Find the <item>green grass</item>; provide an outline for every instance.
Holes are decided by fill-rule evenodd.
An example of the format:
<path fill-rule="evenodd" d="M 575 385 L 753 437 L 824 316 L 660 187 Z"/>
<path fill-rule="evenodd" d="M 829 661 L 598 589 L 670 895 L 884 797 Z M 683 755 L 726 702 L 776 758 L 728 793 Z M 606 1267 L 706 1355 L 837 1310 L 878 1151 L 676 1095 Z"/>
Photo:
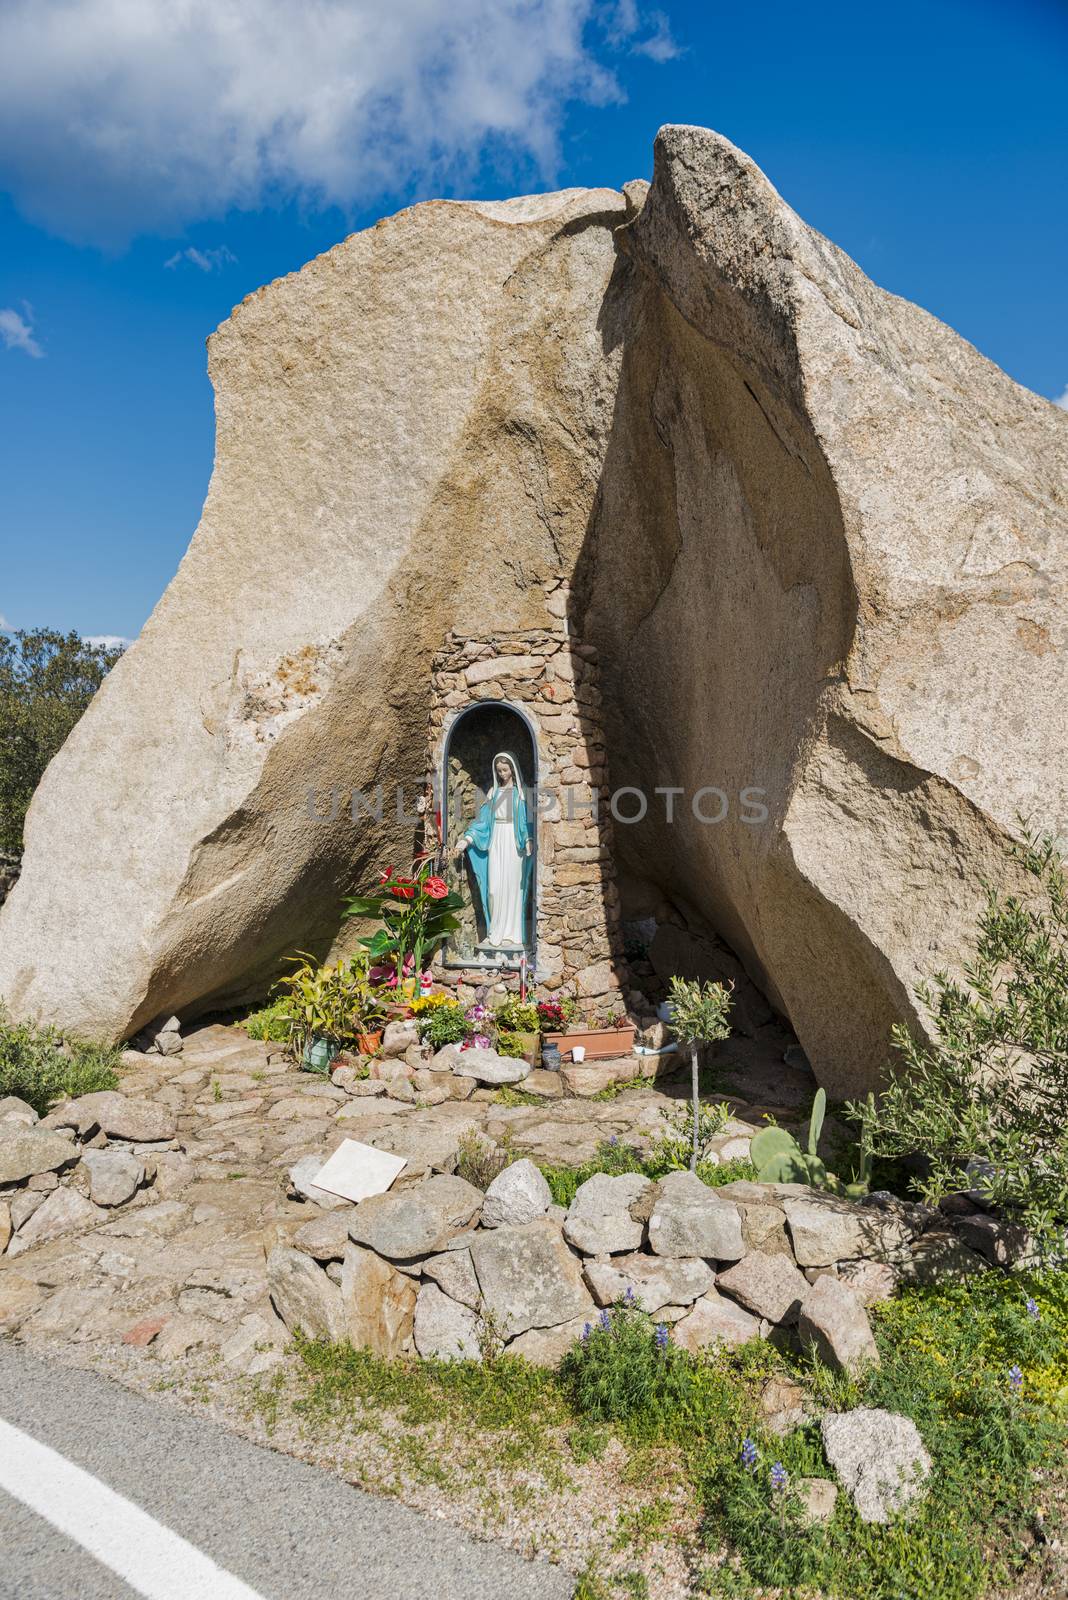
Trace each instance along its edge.
<path fill-rule="evenodd" d="M 120 1053 L 118 1047 L 73 1040 L 65 1041 L 69 1054 L 60 1047 L 65 1043 L 54 1029 L 13 1023 L 0 1007 L 0 1097 L 15 1096 L 27 1102 L 42 1116 L 57 1102 L 98 1091 L 114 1089 L 119 1081 L 117 1071 Z"/>
<path fill-rule="evenodd" d="M 235 1025 L 242 1027 L 251 1039 L 284 1043 L 289 1040 L 292 1029 L 292 1006 L 287 997 L 280 997 L 268 1004 L 250 1013 Z"/>
<path fill-rule="evenodd" d="M 973 1600 L 1018 1577 L 1028 1561 L 1036 1504 L 1063 1498 L 1068 1427 L 1068 1270 L 1023 1277 L 988 1273 L 944 1289 L 908 1292 L 872 1313 L 882 1364 L 854 1384 L 761 1343 L 694 1356 L 655 1344 L 652 1318 L 616 1306 L 554 1373 L 505 1356 L 481 1364 L 379 1360 L 367 1352 L 303 1341 L 300 1410 L 313 1424 L 359 1411 L 372 1420 L 390 1412 L 421 1435 L 397 1464 L 417 1479 L 458 1486 L 472 1473 L 538 1470 L 562 1483 L 583 1463 L 602 1460 L 611 1445 L 628 1453 L 621 1480 L 648 1488 L 642 1506 L 620 1512 L 575 1592 L 606 1597 L 642 1592 L 641 1557 L 665 1535 L 671 1516 L 663 1490 L 675 1482 L 702 1511 L 702 1537 L 708 1553 L 699 1592 L 741 1600 L 776 1595 L 789 1600 Z M 927 1496 L 909 1518 L 881 1525 L 861 1523 L 844 1489 L 827 1525 L 803 1525 L 792 1485 L 803 1476 L 830 1477 L 816 1421 L 781 1440 L 764 1430 L 759 1393 L 769 1374 L 784 1371 L 805 1383 L 817 1404 L 843 1410 L 870 1404 L 913 1418 L 934 1461 Z M 785 1493 L 772 1492 L 768 1470 L 779 1461 L 790 1477 Z M 745 1470 L 739 1451 L 748 1436 L 759 1451 L 756 1471 Z M 1013 1365 L 1024 1373 L 1019 1395 L 1007 1380 Z"/>
<path fill-rule="evenodd" d="M 619 1140 L 602 1142 L 593 1158 L 577 1167 L 541 1165 L 555 1205 L 569 1206 L 579 1187 L 591 1177 L 600 1173 L 614 1175 L 635 1172 L 656 1180 L 675 1170 L 689 1170 L 689 1147 L 684 1140 L 670 1137 L 659 1141 L 644 1155 L 635 1147 Z M 697 1175 L 712 1188 L 743 1179 L 756 1179 L 756 1168 L 749 1160 L 736 1160 L 718 1165 L 706 1160 L 698 1162 Z"/>

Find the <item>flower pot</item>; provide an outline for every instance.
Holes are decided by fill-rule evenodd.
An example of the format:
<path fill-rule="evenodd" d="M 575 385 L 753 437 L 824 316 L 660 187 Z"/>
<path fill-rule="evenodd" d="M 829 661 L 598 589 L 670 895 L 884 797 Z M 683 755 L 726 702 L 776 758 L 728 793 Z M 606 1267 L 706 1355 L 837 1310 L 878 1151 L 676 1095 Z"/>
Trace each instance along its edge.
<path fill-rule="evenodd" d="M 585 1060 L 620 1056 L 630 1054 L 633 1050 L 636 1028 L 633 1024 L 620 1027 L 570 1031 L 565 1034 L 549 1034 L 545 1042 L 556 1046 L 562 1056 L 569 1058 L 573 1047 L 578 1046 L 585 1050 Z"/>
<path fill-rule="evenodd" d="M 302 1055 L 302 1064 L 306 1070 L 323 1074 L 328 1074 L 332 1063 L 340 1052 L 340 1047 L 336 1040 L 320 1036 L 316 1036 L 306 1041 Z"/>
<path fill-rule="evenodd" d="M 376 1055 L 381 1048 L 382 1040 L 382 1030 L 357 1034 L 357 1048 L 360 1053 L 367 1055 Z"/>

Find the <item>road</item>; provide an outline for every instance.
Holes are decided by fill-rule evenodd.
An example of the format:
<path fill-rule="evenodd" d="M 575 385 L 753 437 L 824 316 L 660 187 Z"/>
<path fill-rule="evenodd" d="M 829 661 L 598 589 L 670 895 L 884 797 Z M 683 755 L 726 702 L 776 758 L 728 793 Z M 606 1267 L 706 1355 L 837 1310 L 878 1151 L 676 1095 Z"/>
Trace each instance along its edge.
<path fill-rule="evenodd" d="M 527 1562 L 501 1547 L 473 1540 L 449 1525 L 354 1489 L 324 1471 L 239 1439 L 208 1421 L 147 1400 L 97 1376 L 43 1361 L 6 1342 L 0 1342 L 0 1600 L 359 1600 L 569 1600 L 574 1582 L 557 1567 Z"/>

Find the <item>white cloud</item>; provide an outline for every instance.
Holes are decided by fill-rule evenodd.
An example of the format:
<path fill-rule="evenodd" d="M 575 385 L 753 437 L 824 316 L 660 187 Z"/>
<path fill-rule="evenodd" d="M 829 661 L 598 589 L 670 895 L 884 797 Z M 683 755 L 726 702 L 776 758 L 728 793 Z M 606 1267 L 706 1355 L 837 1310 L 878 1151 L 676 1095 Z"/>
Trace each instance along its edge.
<path fill-rule="evenodd" d="M 1057 406 L 1068 411 L 1068 385 L 1058 398 L 1054 399 L 1053 403 Z"/>
<path fill-rule="evenodd" d="M 236 264 L 237 258 L 226 245 L 204 250 L 192 246 L 174 253 L 164 264 L 165 268 L 173 269 L 186 260 L 207 274 L 222 269 L 225 265 Z"/>
<path fill-rule="evenodd" d="M 28 217 L 72 239 L 116 245 L 142 232 L 173 232 L 191 221 L 295 197 L 311 205 L 367 203 L 382 193 L 424 193 L 475 184 L 486 163 L 552 181 L 563 109 L 574 98 L 599 105 L 622 98 L 617 82 L 593 49 L 637 49 L 666 60 L 670 37 L 661 19 L 646 42 L 636 0 L 609 7 L 596 0 L 327 0 L 302 5 L 290 0 L 5 0 L 0 9 L 0 176 Z"/>
<path fill-rule="evenodd" d="M 21 350 L 33 358 L 43 358 L 44 352 L 34 335 L 33 329 L 34 323 L 32 309 L 27 303 L 23 302 L 24 315 L 10 307 L 0 309 L 0 336 L 6 349 Z"/>
<path fill-rule="evenodd" d="M 119 647 L 126 648 L 133 642 L 129 639 L 121 636 L 109 635 L 101 636 L 85 636 L 85 642 L 93 646 L 111 649 Z"/>

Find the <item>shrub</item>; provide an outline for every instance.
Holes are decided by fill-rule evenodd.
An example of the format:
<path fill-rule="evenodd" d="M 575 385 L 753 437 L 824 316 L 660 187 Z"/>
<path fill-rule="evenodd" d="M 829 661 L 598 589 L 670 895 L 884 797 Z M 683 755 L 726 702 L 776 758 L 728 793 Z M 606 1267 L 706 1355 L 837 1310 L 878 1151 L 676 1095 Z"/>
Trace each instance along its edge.
<path fill-rule="evenodd" d="M 640 1430 L 662 1428 L 666 1417 L 681 1410 L 692 1396 L 692 1363 L 689 1357 L 672 1345 L 666 1325 L 654 1325 L 653 1319 L 634 1304 L 631 1290 L 626 1301 L 601 1312 L 597 1322 L 588 1325 L 582 1337 L 565 1358 L 559 1373 L 566 1392 L 579 1413 L 598 1422 L 626 1422 Z"/>
<path fill-rule="evenodd" d="M 114 1089 L 118 1082 L 116 1068 L 119 1058 L 119 1048 L 71 1040 L 66 1046 L 55 1030 L 10 1022 L 0 1008 L 0 1097 L 15 1096 L 27 1102 L 43 1117 L 56 1102 L 98 1091 Z"/>
<path fill-rule="evenodd" d="M 1032 903 L 991 888 L 980 921 L 976 956 L 960 983 L 941 973 L 917 992 L 933 1017 L 934 1042 L 922 1043 L 898 1026 L 892 1039 L 899 1060 L 879 1103 L 868 1111 L 868 1136 L 873 1153 L 887 1158 L 920 1152 L 930 1166 L 920 1191 L 932 1202 L 953 1191 L 977 1186 L 967 1169 L 970 1158 L 986 1164 L 981 1181 L 991 1203 L 1015 1213 L 1050 1245 L 1068 1220 L 1068 871 L 1052 840 L 1032 839 L 1011 852 L 1035 884 Z M 861 1118 L 864 1109 L 851 1105 L 850 1114 Z"/>
<path fill-rule="evenodd" d="M 461 1043 L 467 1038 L 470 1028 L 462 1008 L 457 1004 L 444 1004 L 420 1015 L 418 1020 L 420 1040 L 438 1050 L 448 1044 Z"/>
<path fill-rule="evenodd" d="M 288 998 L 279 997 L 246 1017 L 241 1025 L 251 1039 L 286 1043 L 290 1037 L 293 1025 L 292 1006 Z"/>
<path fill-rule="evenodd" d="M 122 653 L 122 649 L 93 645 L 72 632 L 65 635 L 51 630 L 37 629 L 28 632 L 0 633 L 0 825 L 0 849 L 21 852 L 24 817 L 31 798 L 49 761 L 58 751 L 107 674 Z"/>
<path fill-rule="evenodd" d="M 517 996 L 509 996 L 496 1011 L 496 1021 L 498 1028 L 513 1033 L 537 1033 L 541 1027 L 538 1005 L 533 1002 L 521 1003 Z"/>
<path fill-rule="evenodd" d="M 517 1158 L 506 1140 L 496 1145 L 473 1130 L 469 1130 L 459 1138 L 456 1175 L 484 1191 L 501 1172 Z"/>

